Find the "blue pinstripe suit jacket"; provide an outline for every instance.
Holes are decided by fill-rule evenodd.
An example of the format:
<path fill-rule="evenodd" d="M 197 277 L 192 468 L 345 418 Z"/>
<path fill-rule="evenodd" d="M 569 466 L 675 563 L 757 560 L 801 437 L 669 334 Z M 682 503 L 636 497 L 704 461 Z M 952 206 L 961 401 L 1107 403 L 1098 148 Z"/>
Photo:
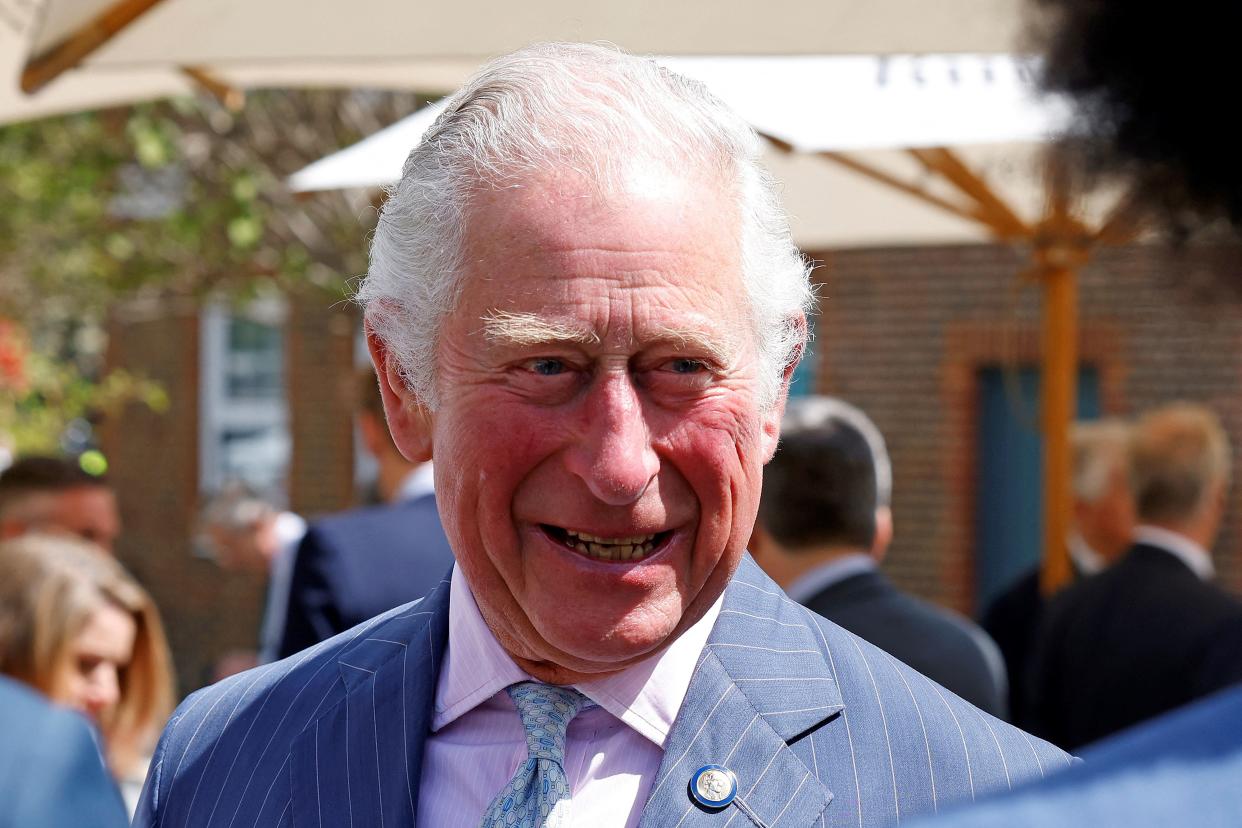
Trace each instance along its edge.
<path fill-rule="evenodd" d="M 981 712 L 879 650 L 792 602 L 746 557 L 726 592 L 722 611 L 698 663 L 644 811 L 644 827 L 720 825 L 797 826 L 880 826 L 1045 775 L 1070 763 L 1065 753 Z M 448 582 L 420 602 L 401 607 L 287 660 L 236 676 L 192 695 L 178 709 L 160 741 L 135 825 L 165 828 L 196 826 L 339 826 L 395 828 L 414 825 L 424 742 L 431 718 L 439 665 L 447 642 Z M 723 811 L 704 811 L 690 801 L 687 784 L 694 770 L 715 762 L 736 772 L 739 796 Z"/>

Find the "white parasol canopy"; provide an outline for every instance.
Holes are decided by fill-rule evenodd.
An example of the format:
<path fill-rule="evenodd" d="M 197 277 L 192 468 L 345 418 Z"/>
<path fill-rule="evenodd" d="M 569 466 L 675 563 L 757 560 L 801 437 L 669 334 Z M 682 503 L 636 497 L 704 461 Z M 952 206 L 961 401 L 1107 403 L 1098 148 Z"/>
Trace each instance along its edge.
<path fill-rule="evenodd" d="M 999 191 L 1034 217 L 1043 207 L 1044 185 L 1037 158 L 1042 142 L 1064 128 L 1069 112 L 1062 102 L 1034 95 L 1030 63 L 1005 55 L 907 56 L 668 58 L 663 61 L 679 72 L 699 79 L 762 132 L 790 146 L 795 152 L 769 151 L 765 162 L 782 183 L 782 193 L 798 245 L 809 250 L 864 246 L 978 242 L 989 235 L 983 226 L 931 207 L 891 188 L 882 188 L 820 157 L 816 153 L 850 151 L 852 157 L 906 179 L 917 180 L 923 171 L 900 149 L 952 145 Z M 297 192 L 385 186 L 399 179 L 405 158 L 444 107 L 437 102 L 351 146 L 309 165 L 289 178 L 289 186 Z"/>
<path fill-rule="evenodd" d="M 635 52 L 686 55 L 787 55 L 1009 52 L 1019 48 L 1022 0 L 772 0 L 759 4 L 749 0 L 600 0 L 529 0 L 519 5 L 482 0 L 448 3 L 421 0 L 189 0 L 0 0 L 0 123 L 184 92 L 205 82 L 215 89 L 285 86 L 376 87 L 410 89 L 430 94 L 450 93 L 485 59 L 538 40 L 607 40 Z"/>

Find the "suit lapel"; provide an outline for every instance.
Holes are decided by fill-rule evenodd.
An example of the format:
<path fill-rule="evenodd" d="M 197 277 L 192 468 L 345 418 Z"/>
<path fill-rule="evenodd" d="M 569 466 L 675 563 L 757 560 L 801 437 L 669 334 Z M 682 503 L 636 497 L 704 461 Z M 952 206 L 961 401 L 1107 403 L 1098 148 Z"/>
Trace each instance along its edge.
<path fill-rule="evenodd" d="M 447 579 L 425 599 L 379 621 L 337 657 L 342 682 L 343 698 L 299 736 L 290 755 L 294 824 L 316 826 L 382 825 L 386 828 L 415 825 L 424 742 L 430 726 L 440 665 L 447 643 L 449 589 Z"/>
<path fill-rule="evenodd" d="M 738 809 L 756 825 L 808 826 L 816 822 L 833 795 L 819 780 L 816 767 L 809 767 L 788 745 L 819 726 L 829 726 L 845 707 L 814 631 L 807 626 L 807 612 L 790 601 L 747 556 L 727 589 L 721 611 L 687 691 L 686 698 L 666 742 L 664 757 L 640 824 L 645 828 L 669 825 L 722 825 L 736 818 Z M 736 774 L 739 794 L 731 806 L 715 811 L 699 807 L 689 796 L 689 782 L 695 771 L 706 764 L 724 765 Z"/>

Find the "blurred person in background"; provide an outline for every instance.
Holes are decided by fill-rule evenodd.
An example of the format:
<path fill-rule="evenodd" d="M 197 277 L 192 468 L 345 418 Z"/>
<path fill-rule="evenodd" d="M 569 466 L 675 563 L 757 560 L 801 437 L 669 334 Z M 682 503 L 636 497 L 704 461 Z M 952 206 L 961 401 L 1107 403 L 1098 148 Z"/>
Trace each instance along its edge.
<path fill-rule="evenodd" d="M 116 561 L 83 541 L 55 535 L 29 535 L 0 543 L 0 672 L 35 688 L 56 703 L 81 712 L 98 727 L 108 765 L 132 810 L 144 780 L 151 751 L 174 703 L 170 656 L 158 612 L 147 594 Z"/>
<path fill-rule="evenodd" d="M 749 547 L 754 558 L 792 599 L 882 649 L 982 709 L 1003 719 L 1006 705 L 1005 670 L 999 651 L 984 632 L 965 618 L 900 592 L 878 569 L 893 535 L 891 465 L 883 437 L 870 419 L 858 408 L 831 397 L 799 397 L 788 401 L 777 452 L 765 470 L 757 522 Z"/>
<path fill-rule="evenodd" d="M 50 706 L 44 698 L 18 683 L 0 676 L 0 828 L 57 828 L 83 825 L 88 817 L 91 828 L 124 828 L 128 823 L 117 789 L 106 769 L 89 727 L 76 714 Z"/>
<path fill-rule="evenodd" d="M 1099 573 L 1118 559 L 1132 543 L 1136 520 L 1133 494 L 1130 487 L 1129 426 L 1119 419 L 1075 423 L 1070 435 L 1073 453 L 1073 526 L 1067 545 L 1075 579 Z M 1032 725 L 1028 689 L 1030 660 L 1044 606 L 1044 598 L 1040 589 L 1040 567 L 1036 565 L 996 598 L 981 615 L 981 625 L 1000 648 L 1005 660 L 1009 682 L 1009 706 L 1011 721 L 1026 729 Z"/>
<path fill-rule="evenodd" d="M 1044 87 L 1073 96 L 1077 131 L 1086 136 L 1094 168 L 1111 173 L 1112 184 L 1127 183 L 1143 204 L 1163 207 L 1185 227 L 1224 215 L 1242 229 L 1242 161 L 1233 129 L 1218 127 L 1215 113 L 1194 90 L 1226 95 L 1238 73 L 1234 48 L 1242 23 L 1242 5 L 1214 0 L 1188 0 L 1175 6 L 1126 0 L 1034 0 L 1028 10 L 1044 12 L 1038 43 L 1044 58 Z M 1242 823 L 1242 687 L 1235 687 L 1100 743 L 1083 753 L 1087 763 L 969 809 L 948 811 L 932 824 L 965 828 L 1086 825 L 1165 826 L 1171 825 L 1234 826 Z M 1228 641 L 1230 630 L 1221 630 L 1218 637 Z"/>
<path fill-rule="evenodd" d="M 1131 475 L 1139 522 L 1133 545 L 1114 566 L 1063 591 L 1048 605 L 1031 670 L 1035 721 L 1041 734 L 1067 749 L 1074 749 L 1242 680 L 1242 602 L 1213 583 L 1214 569 L 1210 552 L 1227 509 L 1231 459 L 1229 442 L 1215 414 L 1200 405 L 1178 403 L 1151 411 L 1136 423 L 1131 444 Z"/>
<path fill-rule="evenodd" d="M 428 594 L 448 572 L 454 560 L 437 513 L 431 462 L 411 463 L 402 455 L 389 434 L 376 374 L 370 366 L 360 369 L 356 377 L 356 420 L 362 443 L 377 463 L 376 492 L 383 502 L 314 521 L 297 549 L 279 657 L 283 658 L 333 636 L 387 610 Z"/>
<path fill-rule="evenodd" d="M 121 529 L 121 521 L 115 495 L 106 478 L 86 473 L 74 459 L 46 456 L 29 456 L 20 458 L 0 474 L 0 539 L 12 538 L 31 532 L 64 532 L 75 535 L 111 553 Z"/>
<path fill-rule="evenodd" d="M 265 607 L 258 637 L 258 651 L 235 653 L 225 658 L 228 663 L 216 665 L 217 679 L 275 659 L 282 640 L 297 547 L 306 532 L 306 523 L 300 516 L 280 509 L 244 484 L 235 482 L 225 485 L 203 508 L 200 520 L 200 538 L 218 565 L 227 572 L 258 574 L 267 579 Z"/>

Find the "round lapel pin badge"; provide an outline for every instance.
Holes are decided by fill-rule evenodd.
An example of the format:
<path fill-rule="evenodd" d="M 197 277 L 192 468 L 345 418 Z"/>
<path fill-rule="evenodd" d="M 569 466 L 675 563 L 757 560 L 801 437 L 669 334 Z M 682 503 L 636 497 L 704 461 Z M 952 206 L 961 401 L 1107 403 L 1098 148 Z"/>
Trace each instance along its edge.
<path fill-rule="evenodd" d="M 701 767 L 692 775 L 689 786 L 691 796 L 698 804 L 711 809 L 718 809 L 726 807 L 735 799 L 737 791 L 737 779 L 734 773 L 724 766 L 712 764 Z"/>

